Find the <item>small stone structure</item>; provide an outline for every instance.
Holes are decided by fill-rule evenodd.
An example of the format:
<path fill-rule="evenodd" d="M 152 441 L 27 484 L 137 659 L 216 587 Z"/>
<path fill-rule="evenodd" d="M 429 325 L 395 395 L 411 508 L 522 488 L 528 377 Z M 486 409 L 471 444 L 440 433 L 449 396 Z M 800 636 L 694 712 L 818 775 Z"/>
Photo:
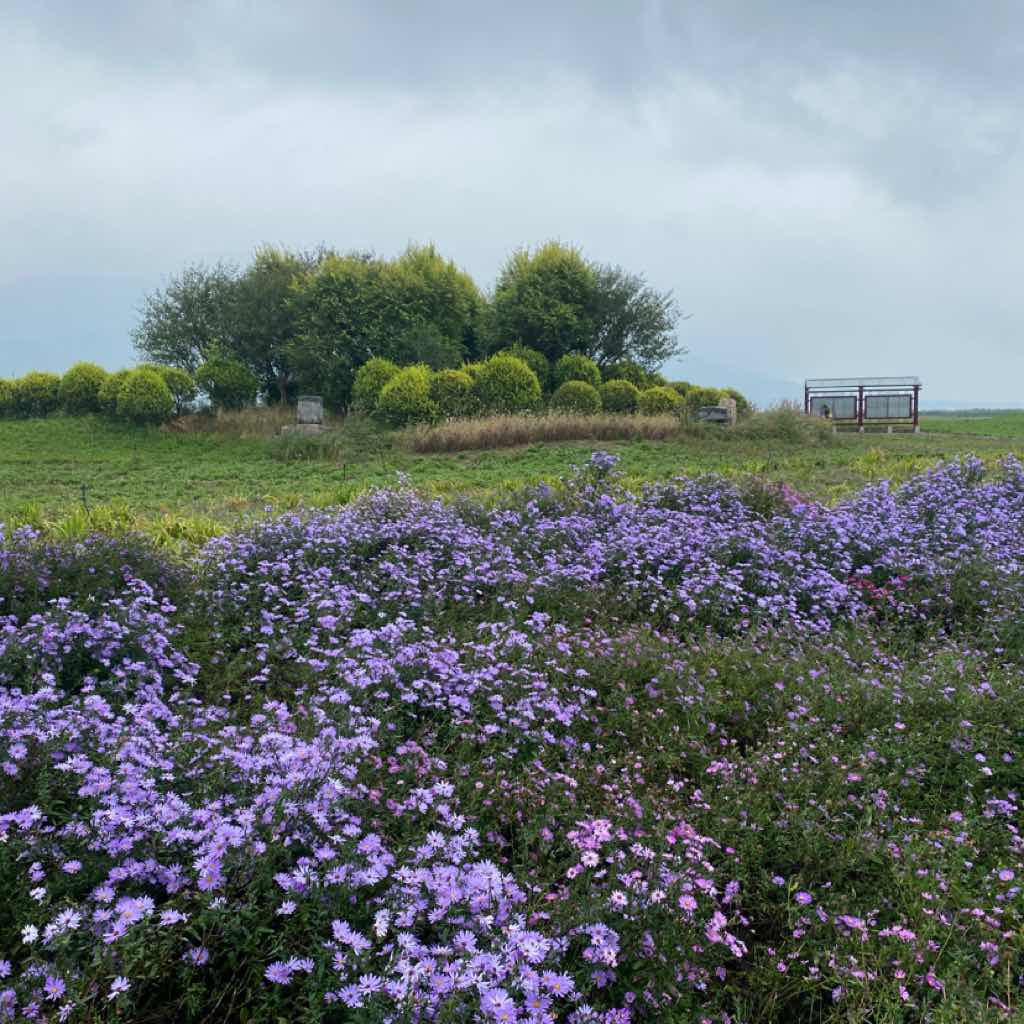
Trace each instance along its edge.
<path fill-rule="evenodd" d="M 326 429 L 323 420 L 323 401 L 320 395 L 299 395 L 297 403 L 297 423 L 293 426 L 282 427 L 282 433 L 318 434 Z"/>
<path fill-rule="evenodd" d="M 723 397 L 716 406 L 701 406 L 697 412 L 697 419 L 703 422 L 714 423 L 731 426 L 735 425 L 737 417 L 736 399 L 729 397 Z"/>

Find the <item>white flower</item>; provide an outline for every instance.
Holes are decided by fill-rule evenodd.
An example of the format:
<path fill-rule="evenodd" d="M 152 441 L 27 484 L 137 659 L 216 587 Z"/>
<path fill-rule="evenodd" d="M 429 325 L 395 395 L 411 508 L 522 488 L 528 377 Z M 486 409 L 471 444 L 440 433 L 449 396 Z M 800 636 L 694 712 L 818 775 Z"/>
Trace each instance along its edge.
<path fill-rule="evenodd" d="M 26 925 L 22 931 L 22 939 L 25 944 L 30 944 L 34 942 L 38 939 L 39 932 L 37 927 L 33 925 Z"/>

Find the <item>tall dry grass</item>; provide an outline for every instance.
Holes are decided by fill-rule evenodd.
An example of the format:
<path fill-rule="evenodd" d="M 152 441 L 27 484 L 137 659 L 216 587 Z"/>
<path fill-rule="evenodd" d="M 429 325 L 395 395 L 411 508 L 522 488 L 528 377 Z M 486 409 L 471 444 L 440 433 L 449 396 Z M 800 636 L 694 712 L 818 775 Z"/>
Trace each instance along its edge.
<path fill-rule="evenodd" d="M 203 411 L 182 416 L 168 424 L 164 429 L 174 432 L 215 434 L 233 438 L 248 439 L 273 437 L 281 433 L 281 427 L 296 424 L 296 410 L 294 406 L 271 405 L 267 406 L 255 406 L 235 411 Z M 329 415 L 325 413 L 325 425 L 336 425 Z"/>
<path fill-rule="evenodd" d="M 541 415 L 507 415 L 448 421 L 438 425 L 420 425 L 407 429 L 402 436 L 403 446 L 416 453 L 433 453 L 508 447 L 538 443 L 580 440 L 612 441 L 663 440 L 678 436 L 680 429 L 680 421 L 673 415 L 643 416 L 562 414 L 548 413 Z"/>

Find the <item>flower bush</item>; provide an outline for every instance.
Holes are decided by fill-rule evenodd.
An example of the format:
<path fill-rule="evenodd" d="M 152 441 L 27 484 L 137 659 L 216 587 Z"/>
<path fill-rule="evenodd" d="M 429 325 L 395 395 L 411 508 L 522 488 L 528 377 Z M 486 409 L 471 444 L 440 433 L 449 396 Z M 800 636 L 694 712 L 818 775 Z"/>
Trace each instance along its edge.
<path fill-rule="evenodd" d="M 567 481 L 531 488 L 498 507 L 431 501 L 405 489 L 368 494 L 347 507 L 271 518 L 211 542 L 192 560 L 173 566 L 130 543 L 101 538 L 71 549 L 24 530 L 0 535 L 0 1017 L 34 1020 L 217 1020 L 644 1022 L 1012 1020 L 1022 995 L 1024 839 L 1020 833 L 1024 642 L 1018 630 L 1024 544 L 1024 468 L 1011 459 L 992 471 L 973 460 L 943 465 L 897 489 L 882 483 L 831 509 L 784 488 L 768 502 L 714 478 L 666 482 L 631 494 L 617 482 L 614 456 L 598 452 Z"/>

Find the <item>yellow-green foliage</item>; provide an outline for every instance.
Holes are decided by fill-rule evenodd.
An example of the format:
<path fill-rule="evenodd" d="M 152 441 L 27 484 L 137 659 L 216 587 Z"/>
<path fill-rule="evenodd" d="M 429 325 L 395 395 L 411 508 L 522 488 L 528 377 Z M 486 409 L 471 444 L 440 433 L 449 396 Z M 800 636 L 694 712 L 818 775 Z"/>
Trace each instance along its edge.
<path fill-rule="evenodd" d="M 471 415 L 474 410 L 475 402 L 473 391 L 473 381 L 469 374 L 461 370 L 448 369 L 437 372 L 432 378 L 430 388 L 430 397 L 436 406 L 440 417 L 446 419 Z"/>
<path fill-rule="evenodd" d="M 113 417 L 117 415 L 117 406 L 121 387 L 128 376 L 132 371 L 123 369 L 109 375 L 101 386 L 98 393 L 98 399 L 101 411 L 107 415 Z"/>
<path fill-rule="evenodd" d="M 631 414 L 637 411 L 639 402 L 640 390 L 629 380 L 622 378 L 613 378 L 602 384 L 599 390 L 603 408 L 608 413 Z"/>
<path fill-rule="evenodd" d="M 56 374 L 43 372 L 31 372 L 13 382 L 14 391 L 13 398 L 14 414 L 21 418 L 44 417 L 57 410 L 59 403 L 60 377 Z"/>
<path fill-rule="evenodd" d="M 372 413 L 376 405 L 381 392 L 387 383 L 399 373 L 401 368 L 389 359 L 375 357 L 370 359 L 359 368 L 355 374 L 352 391 L 352 407 L 355 412 Z"/>
<path fill-rule="evenodd" d="M 692 387 L 685 395 L 686 410 L 690 416 L 695 416 L 700 407 L 717 405 L 723 393 L 718 388 L 702 387 Z"/>
<path fill-rule="evenodd" d="M 438 410 L 430 395 L 432 378 L 432 371 L 426 365 L 418 364 L 403 369 L 389 380 L 382 389 L 373 413 L 374 417 L 382 423 L 393 428 L 402 427 L 413 423 L 431 421 L 437 417 Z"/>
<path fill-rule="evenodd" d="M 66 372 L 61 380 L 59 392 L 59 402 L 64 411 L 72 415 L 100 412 L 99 392 L 108 375 L 104 369 L 96 364 L 88 362 L 78 362 Z"/>
<path fill-rule="evenodd" d="M 601 373 L 596 363 L 585 355 L 574 353 L 570 353 L 563 356 L 555 363 L 553 371 L 553 382 L 556 389 L 570 381 L 582 381 L 597 389 L 601 383 Z"/>
<path fill-rule="evenodd" d="M 0 418 L 10 417 L 14 415 L 14 395 L 15 391 L 13 382 L 5 379 L 0 378 Z"/>
<path fill-rule="evenodd" d="M 580 414 L 595 414 L 601 411 L 601 397 L 597 389 L 589 383 L 579 380 L 570 380 L 562 384 L 555 392 L 551 400 L 552 409 L 559 411 Z"/>
<path fill-rule="evenodd" d="M 153 425 L 165 422 L 172 416 L 174 405 L 173 395 L 161 376 L 152 369 L 140 368 L 128 373 L 118 391 L 117 412 L 119 417 L 137 425 Z"/>
<path fill-rule="evenodd" d="M 664 386 L 656 386 L 642 391 L 639 396 L 638 405 L 640 413 L 647 415 L 669 414 L 678 412 L 684 400 L 671 388 Z"/>
<path fill-rule="evenodd" d="M 524 412 L 536 409 L 541 400 L 542 392 L 536 373 L 522 360 L 510 355 L 498 354 L 487 361 L 479 371 L 474 381 L 473 390 L 483 412 L 494 414 Z"/>

